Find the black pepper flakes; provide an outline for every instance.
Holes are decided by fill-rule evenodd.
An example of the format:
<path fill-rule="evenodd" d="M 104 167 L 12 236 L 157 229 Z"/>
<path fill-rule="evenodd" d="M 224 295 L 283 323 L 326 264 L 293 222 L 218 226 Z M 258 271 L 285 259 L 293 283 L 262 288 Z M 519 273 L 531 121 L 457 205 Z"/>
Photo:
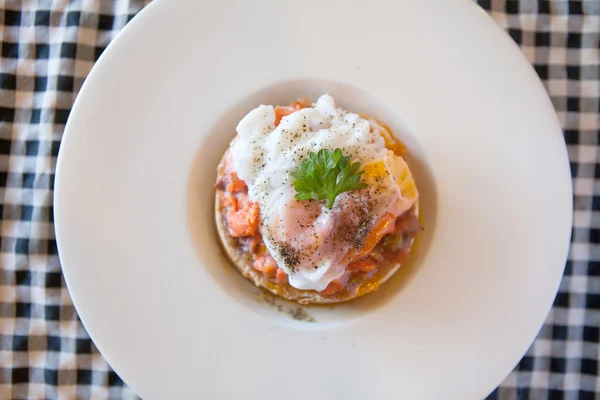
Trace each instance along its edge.
<path fill-rule="evenodd" d="M 291 243 L 286 242 L 279 240 L 275 241 L 276 250 L 281 256 L 286 267 L 293 273 L 297 272 L 297 268 L 301 261 L 301 256 L 300 251 L 291 245 Z"/>

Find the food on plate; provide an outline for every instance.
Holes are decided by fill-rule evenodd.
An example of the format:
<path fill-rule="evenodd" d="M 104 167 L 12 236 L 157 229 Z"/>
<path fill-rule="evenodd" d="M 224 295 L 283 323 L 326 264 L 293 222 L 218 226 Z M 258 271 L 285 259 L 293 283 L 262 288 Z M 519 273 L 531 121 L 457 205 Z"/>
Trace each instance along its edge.
<path fill-rule="evenodd" d="M 237 269 L 258 286 L 284 298 L 302 303 L 333 303 L 349 300 L 377 290 L 406 261 L 420 227 L 418 202 L 419 194 L 410 170 L 404 158 L 406 149 L 392 134 L 389 128 L 376 120 L 339 108 L 331 96 L 323 95 L 313 105 L 309 99 L 300 99 L 288 106 L 274 106 L 261 105 L 248 113 L 237 125 L 237 134 L 224 154 L 217 170 L 215 213 L 218 235 L 225 251 Z"/>

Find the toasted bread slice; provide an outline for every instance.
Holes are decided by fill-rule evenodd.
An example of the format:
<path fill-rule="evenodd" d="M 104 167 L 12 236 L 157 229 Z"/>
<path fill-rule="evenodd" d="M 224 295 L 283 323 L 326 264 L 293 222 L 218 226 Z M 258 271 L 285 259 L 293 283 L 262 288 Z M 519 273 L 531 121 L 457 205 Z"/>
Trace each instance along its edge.
<path fill-rule="evenodd" d="M 224 219 L 221 206 L 217 195 L 215 201 L 215 217 L 216 227 L 220 243 L 231 262 L 241 274 L 257 286 L 285 299 L 303 304 L 328 304 L 344 302 L 375 291 L 395 273 L 400 267 L 401 263 L 380 265 L 378 274 L 368 280 L 361 275 L 354 280 L 355 291 L 344 291 L 331 295 L 324 295 L 312 290 L 299 290 L 288 284 L 277 284 L 271 281 L 261 272 L 254 269 L 252 255 L 246 252 L 243 247 L 238 245 L 237 239 L 229 235 Z M 418 202 L 413 207 L 418 217 Z M 415 239 L 411 239 L 411 246 Z"/>

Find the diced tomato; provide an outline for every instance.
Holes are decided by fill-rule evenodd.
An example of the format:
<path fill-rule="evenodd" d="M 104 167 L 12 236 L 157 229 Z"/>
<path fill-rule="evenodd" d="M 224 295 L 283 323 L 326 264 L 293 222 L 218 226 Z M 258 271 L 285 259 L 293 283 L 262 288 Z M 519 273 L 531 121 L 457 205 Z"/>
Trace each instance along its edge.
<path fill-rule="evenodd" d="M 343 275 L 339 278 L 332 281 L 324 290 L 319 293 L 322 295 L 331 295 L 337 293 L 347 285 L 350 275 L 348 271 L 345 271 Z"/>
<path fill-rule="evenodd" d="M 376 261 L 369 257 L 350 263 L 347 267 L 346 270 L 351 273 L 358 272 L 367 272 L 373 270 L 377 265 Z"/>
<path fill-rule="evenodd" d="M 226 190 L 231 193 L 246 192 L 248 188 L 245 182 L 239 178 L 236 172 L 232 172 L 229 176 L 229 181 L 226 187 Z"/>
<path fill-rule="evenodd" d="M 275 107 L 275 126 L 278 126 L 282 118 L 304 108 L 310 107 L 311 105 L 310 99 L 306 98 L 299 98 L 289 106 L 284 107 L 280 106 Z"/>
<path fill-rule="evenodd" d="M 259 212 L 258 204 L 248 201 L 239 201 L 239 210 L 230 209 L 227 214 L 227 220 L 230 236 L 235 237 L 253 236 L 258 232 Z"/>
<path fill-rule="evenodd" d="M 278 126 L 282 118 L 293 113 L 298 110 L 292 107 L 288 107 L 276 106 L 274 112 L 275 110 L 275 126 Z"/>
<path fill-rule="evenodd" d="M 276 276 L 279 267 L 273 258 L 268 254 L 260 254 L 256 256 L 253 264 L 253 268 L 263 273 L 269 277 L 273 277 Z"/>
<path fill-rule="evenodd" d="M 283 269 L 279 268 L 278 267 L 275 278 L 277 284 L 284 284 L 288 283 L 288 276 Z"/>
<path fill-rule="evenodd" d="M 219 192 L 219 200 L 222 207 L 230 207 L 234 210 L 238 210 L 238 205 L 236 197 L 231 194 L 232 193 L 226 192 Z"/>
<path fill-rule="evenodd" d="M 298 99 L 290 105 L 290 106 L 296 110 L 300 110 L 311 106 L 311 102 L 309 98 L 300 98 Z"/>

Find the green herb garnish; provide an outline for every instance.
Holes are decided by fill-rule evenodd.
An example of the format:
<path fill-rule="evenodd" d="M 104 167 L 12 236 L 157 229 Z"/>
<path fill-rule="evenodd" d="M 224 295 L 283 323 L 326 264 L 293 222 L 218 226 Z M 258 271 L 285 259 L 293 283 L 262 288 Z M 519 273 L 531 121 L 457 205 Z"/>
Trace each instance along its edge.
<path fill-rule="evenodd" d="M 327 207 L 331 209 L 337 196 L 345 192 L 364 188 L 368 185 L 359 181 L 364 171 L 359 171 L 360 167 L 360 162 L 350 163 L 350 156 L 343 156 L 341 149 L 337 148 L 332 152 L 327 149 L 321 149 L 318 153 L 310 152 L 308 158 L 304 159 L 296 171 L 291 174 L 295 179 L 294 186 L 297 192 L 295 198 L 299 200 L 307 200 L 312 199 L 319 200 L 328 200 Z"/>

